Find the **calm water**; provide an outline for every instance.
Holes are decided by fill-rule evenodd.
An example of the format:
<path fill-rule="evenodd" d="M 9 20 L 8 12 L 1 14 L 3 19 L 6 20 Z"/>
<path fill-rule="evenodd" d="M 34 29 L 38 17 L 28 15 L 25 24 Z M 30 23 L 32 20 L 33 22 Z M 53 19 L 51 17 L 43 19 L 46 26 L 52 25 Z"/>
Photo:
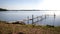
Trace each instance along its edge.
<path fill-rule="evenodd" d="M 0 12 L 0 20 L 12 22 L 10 21 L 17 21 L 25 19 L 27 19 L 27 17 L 28 15 L 30 19 L 32 16 L 33 14 L 34 16 L 34 17 L 43 15 L 47 14 L 52 15 L 54 15 L 54 11 L 2 11 L 4 12 Z M 46 18 L 48 19 L 44 19 L 44 20 L 37 23 L 37 24 L 41 25 L 39 24 L 43 25 L 50 24 L 48 25 L 53 25 L 53 21 L 55 26 L 60 26 L 60 13 L 59 16 L 57 12 L 56 15 L 55 22 L 54 20 L 54 16 L 50 16 Z M 59 11 L 58 10 L 58 12 L 59 12 Z"/>

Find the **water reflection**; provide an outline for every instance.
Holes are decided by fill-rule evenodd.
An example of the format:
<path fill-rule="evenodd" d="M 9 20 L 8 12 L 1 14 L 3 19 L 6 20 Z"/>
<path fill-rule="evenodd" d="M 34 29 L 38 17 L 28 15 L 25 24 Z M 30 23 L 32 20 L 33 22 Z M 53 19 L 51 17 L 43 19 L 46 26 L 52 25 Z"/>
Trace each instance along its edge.
<path fill-rule="evenodd" d="M 54 16 L 47 16 L 50 17 L 42 21 L 38 22 L 38 24 L 47 25 L 45 24 L 53 25 L 53 21 L 54 23 L 54 25 L 60 25 L 60 20 L 59 22 L 60 18 L 60 14 L 59 13 L 60 11 L 54 11 L 56 12 L 52 11 L 5 11 L 7 12 L 3 11 L 5 12 L 0 12 L 0 20 L 7 21 L 17 21 L 25 19 L 27 19 L 27 16 L 29 16 L 29 18 L 32 18 L 31 14 L 32 15 L 33 13 L 34 17 L 43 15 L 47 14 L 52 15 L 54 15 Z M 56 16 L 56 17 L 54 17 L 55 15 L 54 14 L 55 12 Z"/>

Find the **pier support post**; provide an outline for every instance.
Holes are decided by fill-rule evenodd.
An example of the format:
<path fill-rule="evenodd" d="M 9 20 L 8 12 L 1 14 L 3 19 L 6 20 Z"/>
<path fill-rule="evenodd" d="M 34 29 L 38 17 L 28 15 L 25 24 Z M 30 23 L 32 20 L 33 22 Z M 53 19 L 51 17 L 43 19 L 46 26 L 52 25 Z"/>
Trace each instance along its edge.
<path fill-rule="evenodd" d="M 26 18 L 28 19 L 27 23 L 29 24 L 29 16 Z"/>
<path fill-rule="evenodd" d="M 34 27 L 34 15 L 32 15 L 32 27 Z"/>

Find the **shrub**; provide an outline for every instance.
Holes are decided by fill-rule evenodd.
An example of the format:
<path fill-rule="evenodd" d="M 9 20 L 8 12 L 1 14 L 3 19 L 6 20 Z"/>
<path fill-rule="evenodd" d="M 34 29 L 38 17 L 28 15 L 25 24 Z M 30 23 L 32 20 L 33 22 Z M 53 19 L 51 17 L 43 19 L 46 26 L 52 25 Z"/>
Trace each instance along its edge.
<path fill-rule="evenodd" d="M 24 25 L 26 24 L 22 21 L 19 22 L 19 21 L 11 23 L 14 24 L 19 24 Z"/>
<path fill-rule="evenodd" d="M 55 27 L 52 25 L 45 25 L 48 27 Z"/>

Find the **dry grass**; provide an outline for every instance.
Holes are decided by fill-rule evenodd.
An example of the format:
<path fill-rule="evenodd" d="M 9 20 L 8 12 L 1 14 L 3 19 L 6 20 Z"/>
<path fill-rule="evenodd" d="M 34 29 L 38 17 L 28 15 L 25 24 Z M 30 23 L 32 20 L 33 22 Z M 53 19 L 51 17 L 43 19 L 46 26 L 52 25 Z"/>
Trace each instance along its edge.
<path fill-rule="evenodd" d="M 60 27 L 53 27 L 55 28 L 43 26 L 38 26 L 32 27 L 32 25 L 26 25 L 14 24 L 8 24 L 0 23 L 0 34 L 60 34 Z"/>

